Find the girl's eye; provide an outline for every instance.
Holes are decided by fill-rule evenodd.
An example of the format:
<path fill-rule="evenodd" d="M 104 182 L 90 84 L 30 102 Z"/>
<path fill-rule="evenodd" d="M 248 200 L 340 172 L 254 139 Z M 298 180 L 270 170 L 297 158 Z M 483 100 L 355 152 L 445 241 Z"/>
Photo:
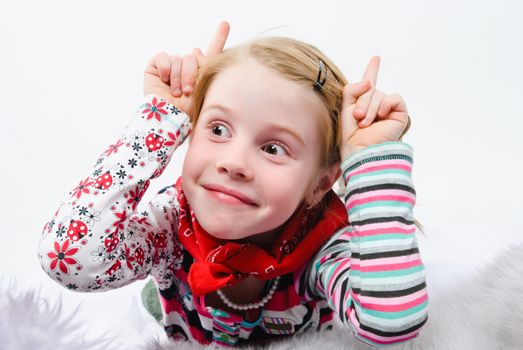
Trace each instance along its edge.
<path fill-rule="evenodd" d="M 212 124 L 211 127 L 211 131 L 214 135 L 218 136 L 222 136 L 229 137 L 231 136 L 229 131 L 224 125 L 220 124 Z"/>
<path fill-rule="evenodd" d="M 288 153 L 287 152 L 284 147 L 273 143 L 274 144 L 269 144 L 263 147 L 262 150 L 272 155 L 285 155 Z"/>

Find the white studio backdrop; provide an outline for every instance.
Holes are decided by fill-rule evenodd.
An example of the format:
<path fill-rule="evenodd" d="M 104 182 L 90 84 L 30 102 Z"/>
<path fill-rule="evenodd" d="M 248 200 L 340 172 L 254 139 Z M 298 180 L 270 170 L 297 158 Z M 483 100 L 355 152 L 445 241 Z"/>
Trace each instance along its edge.
<path fill-rule="evenodd" d="M 521 100 L 523 93 L 522 4 L 516 1 L 320 1 L 275 1 L 251 2 L 239 1 L 82 1 L 3 1 L 0 5 L 0 167 L 0 266 L 1 286 L 16 281 L 19 289 L 40 288 L 42 295 L 54 300 L 61 296 L 68 311 L 80 305 L 81 316 L 89 320 L 90 337 L 109 331 L 131 337 L 133 330 L 118 324 L 135 312 L 143 281 L 109 293 L 83 294 L 68 291 L 58 286 L 42 272 L 37 259 L 38 242 L 42 229 L 66 195 L 90 169 L 99 154 L 116 139 L 141 101 L 143 71 L 149 58 L 159 51 L 184 54 L 196 46 L 204 48 L 221 20 L 229 20 L 231 28 L 228 45 L 236 44 L 260 34 L 291 36 L 312 43 L 331 57 L 351 82 L 360 79 L 369 58 L 377 53 L 382 59 L 378 88 L 388 93 L 398 92 L 404 96 L 412 118 L 412 126 L 404 141 L 415 147 L 413 177 L 417 193 L 416 218 L 424 225 L 425 234 L 418 237 L 423 260 L 433 273 L 429 276 L 429 288 L 436 289 L 490 261 L 510 244 L 523 241 L 523 150 Z M 163 186 L 174 182 L 180 171 L 184 150 L 182 146 L 161 178 L 152 183 L 145 201 Z"/>

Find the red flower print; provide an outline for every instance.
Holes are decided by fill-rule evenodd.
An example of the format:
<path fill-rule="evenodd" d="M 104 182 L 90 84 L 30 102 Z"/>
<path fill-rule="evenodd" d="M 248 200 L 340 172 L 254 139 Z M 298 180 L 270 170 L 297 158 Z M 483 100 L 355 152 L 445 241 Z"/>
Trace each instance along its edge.
<path fill-rule="evenodd" d="M 126 260 L 127 267 L 132 270 L 133 269 L 132 262 L 136 260 L 135 256 L 130 253 L 130 248 L 126 245 L 124 245 L 125 251 L 124 253 Z"/>
<path fill-rule="evenodd" d="M 127 203 L 132 205 L 132 211 L 135 211 L 137 206 L 143 195 L 145 191 L 145 190 L 140 191 L 139 186 L 138 186 L 133 190 L 129 191 Z"/>
<path fill-rule="evenodd" d="M 76 196 L 78 200 L 80 197 L 83 193 L 90 193 L 90 190 L 87 188 L 90 186 L 95 182 L 89 180 L 91 179 L 88 176 L 85 180 L 81 181 L 80 182 L 77 187 L 73 189 L 73 193 L 72 195 L 73 197 Z"/>
<path fill-rule="evenodd" d="M 148 113 L 147 118 L 148 121 L 154 117 L 157 121 L 161 122 L 161 118 L 160 113 L 164 115 L 168 114 L 169 113 L 165 110 L 161 108 L 167 103 L 164 101 L 157 103 L 157 99 L 155 96 L 152 101 L 152 104 L 148 103 L 146 104 L 146 108 L 141 112 L 144 113 Z"/>
<path fill-rule="evenodd" d="M 117 228 L 115 233 L 119 231 L 117 230 L 122 230 L 124 227 L 124 225 L 123 225 L 127 218 L 127 214 L 125 210 L 121 213 L 115 212 L 116 217 L 120 220 L 117 220 L 114 224 L 113 222 L 113 226 L 116 226 Z"/>
<path fill-rule="evenodd" d="M 166 146 L 170 146 L 174 145 L 177 140 L 179 139 L 180 135 L 180 130 L 177 130 L 176 133 L 168 132 L 168 136 L 170 140 L 167 141 L 163 144 Z"/>
<path fill-rule="evenodd" d="M 80 249 L 78 248 L 72 248 L 68 250 L 69 244 L 69 240 L 65 240 L 61 248 L 59 243 L 55 241 L 54 246 L 55 252 L 50 252 L 46 254 L 52 260 L 50 264 L 50 269 L 54 271 L 58 264 L 59 270 L 68 275 L 69 271 L 67 264 L 71 265 L 78 264 L 77 260 L 71 257 L 73 255 Z"/>
<path fill-rule="evenodd" d="M 136 216 L 132 218 L 131 217 L 131 221 L 140 225 L 146 225 L 151 226 L 151 222 L 150 224 L 147 220 L 147 217 L 140 217 Z"/>
<path fill-rule="evenodd" d="M 124 144 L 124 143 L 120 138 L 116 143 L 109 146 L 108 149 L 103 152 L 107 157 L 111 155 L 112 153 L 116 153 L 118 152 L 118 148 Z"/>

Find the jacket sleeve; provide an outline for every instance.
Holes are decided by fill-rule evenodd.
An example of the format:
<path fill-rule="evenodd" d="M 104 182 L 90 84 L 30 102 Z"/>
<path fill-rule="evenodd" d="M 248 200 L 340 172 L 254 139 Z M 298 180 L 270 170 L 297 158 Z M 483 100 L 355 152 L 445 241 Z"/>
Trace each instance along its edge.
<path fill-rule="evenodd" d="M 172 273 L 172 267 L 180 257 L 179 243 L 176 237 L 179 212 L 174 187 L 164 189 L 150 202 L 144 205 L 140 201 L 147 189 L 151 179 L 158 177 L 163 172 L 176 148 L 182 143 L 190 131 L 189 117 L 167 101 L 152 95 L 148 95 L 121 136 L 100 155 L 90 173 L 84 175 L 60 205 L 54 216 L 45 226 L 41 237 L 38 256 L 43 270 L 53 279 L 67 288 L 78 291 L 91 291 L 117 288 L 146 277 L 151 273 L 161 280 L 168 280 L 168 274 Z"/>
<path fill-rule="evenodd" d="M 310 294 L 327 299 L 330 306 L 338 315 L 341 321 L 352 329 L 357 338 L 374 346 L 386 345 L 408 340 L 417 336 L 428 317 L 428 299 L 424 266 L 421 260 L 415 235 L 416 229 L 413 212 L 416 196 L 411 177 L 413 159 L 411 146 L 400 142 L 388 142 L 368 147 L 352 155 L 341 164 L 346 186 L 344 200 L 349 216 L 349 226 L 337 232 L 324 246 L 313 261 L 307 290 Z"/>

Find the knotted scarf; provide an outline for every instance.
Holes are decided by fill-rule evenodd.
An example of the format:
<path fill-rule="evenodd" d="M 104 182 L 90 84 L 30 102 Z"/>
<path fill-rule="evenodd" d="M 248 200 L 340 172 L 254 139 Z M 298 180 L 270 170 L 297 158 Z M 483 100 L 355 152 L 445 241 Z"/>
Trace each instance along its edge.
<path fill-rule="evenodd" d="M 240 243 L 215 238 L 206 232 L 198 223 L 184 193 L 180 176 L 176 184 L 180 212 L 178 236 L 180 241 L 188 252 L 192 255 L 194 261 L 189 270 L 188 282 L 194 296 L 200 296 L 214 291 L 223 287 L 232 285 L 244 278 L 251 275 L 263 280 L 268 280 L 295 271 L 306 263 L 338 229 L 348 224 L 347 212 L 345 206 L 335 193 L 331 190 L 323 197 L 324 205 L 319 205 L 312 209 L 302 208 L 297 210 L 283 227 L 281 233 L 274 243 L 273 247 L 268 251 L 251 243 Z"/>

